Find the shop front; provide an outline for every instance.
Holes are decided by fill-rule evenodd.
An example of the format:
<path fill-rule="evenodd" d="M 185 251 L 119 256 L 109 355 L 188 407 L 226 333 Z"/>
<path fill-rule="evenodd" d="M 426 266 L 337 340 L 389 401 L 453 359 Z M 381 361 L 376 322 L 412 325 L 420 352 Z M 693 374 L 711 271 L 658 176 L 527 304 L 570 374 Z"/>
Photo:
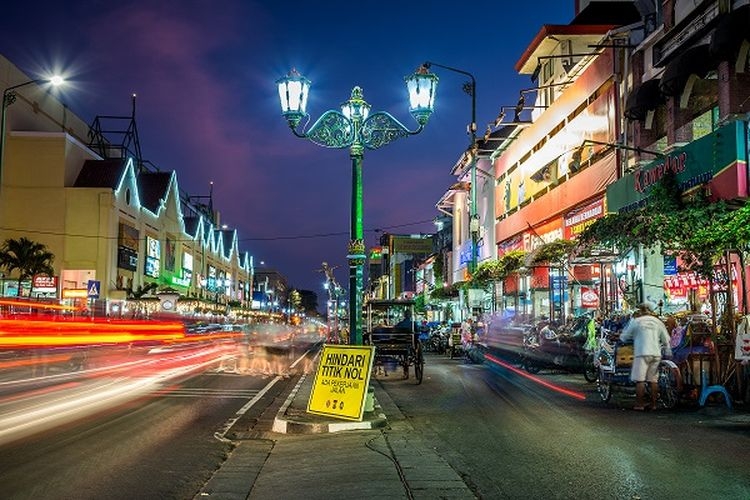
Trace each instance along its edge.
<path fill-rule="evenodd" d="M 684 195 L 699 189 L 706 189 L 712 201 L 725 200 L 748 200 L 748 126 L 746 121 L 738 120 L 729 123 L 709 134 L 669 153 L 664 157 L 637 168 L 607 188 L 607 207 L 612 212 L 623 212 L 640 207 L 647 201 L 652 188 L 668 172 L 674 173 L 679 187 Z M 742 279 L 737 277 L 741 268 L 737 260 L 731 257 L 718 268 L 714 282 L 728 282 L 722 290 L 716 289 L 712 291 L 707 281 L 692 273 L 682 271 L 679 260 L 659 256 L 658 266 L 644 266 L 642 262 L 635 262 L 635 273 L 642 278 L 644 288 L 660 289 L 663 293 L 662 306 L 665 311 L 691 310 L 696 311 L 703 309 L 716 313 L 715 309 L 729 303 L 736 312 L 738 304 L 742 304 L 746 286 Z M 731 273 L 731 279 L 719 279 Z M 644 293 L 645 298 L 654 294 Z M 648 271 L 655 268 L 660 272 Z M 735 292 L 740 286 L 740 293 Z"/>

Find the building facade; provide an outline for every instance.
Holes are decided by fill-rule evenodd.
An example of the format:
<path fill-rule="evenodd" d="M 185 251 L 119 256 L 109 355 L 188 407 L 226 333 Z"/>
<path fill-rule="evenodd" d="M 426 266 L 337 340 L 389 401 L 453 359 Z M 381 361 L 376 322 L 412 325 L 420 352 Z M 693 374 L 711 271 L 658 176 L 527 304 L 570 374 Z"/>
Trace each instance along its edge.
<path fill-rule="evenodd" d="M 92 142 L 93 130 L 39 85 L 29 84 L 15 90 L 15 102 L 5 108 L 4 146 L 0 157 L 2 176 L 0 184 L 0 241 L 23 237 L 44 244 L 54 256 L 54 285 L 43 290 L 46 297 L 96 306 L 111 315 L 135 315 L 175 311 L 185 314 L 205 314 L 226 313 L 229 306 L 239 309 L 250 306 L 253 272 L 252 258 L 239 250 L 237 232 L 220 228 L 218 213 L 207 213 L 180 193 L 176 172 L 161 172 L 114 144 L 104 148 Z M 6 59 L 0 57 L 0 83 L 5 89 L 32 80 Z M 156 301 L 159 292 L 173 293 L 181 297 L 174 309 L 171 301 Z M 5 279 L 2 295 L 18 295 L 18 290 L 9 288 L 15 280 Z M 29 295 L 31 285 L 22 284 L 21 295 Z"/>
<path fill-rule="evenodd" d="M 674 276 L 679 266 L 653 249 L 637 248 L 625 255 L 600 254 L 587 258 L 573 258 L 554 264 L 534 261 L 540 249 L 557 240 L 572 240 L 600 216 L 638 206 L 665 169 L 678 169 L 678 179 L 685 192 L 706 188 L 713 198 L 741 205 L 747 200 L 748 113 L 750 90 L 748 26 L 749 1 L 650 1 L 575 2 L 575 17 L 568 25 L 543 25 L 515 65 L 517 73 L 530 76 L 534 86 L 521 90 L 517 106 L 504 106 L 485 136 L 485 155 L 491 163 L 495 191 L 493 217 L 496 257 L 517 249 L 526 252 L 526 266 L 503 282 L 495 301 L 501 308 L 530 318 L 546 314 L 559 319 L 597 309 L 605 312 L 632 307 L 636 301 L 669 302 L 677 296 L 685 303 L 688 292 L 707 295 L 706 286 L 693 276 Z M 469 237 L 467 213 L 470 192 L 464 155 L 455 171 L 458 180 L 438 202 L 438 209 L 455 220 L 452 279 L 457 282 L 467 276 L 461 252 Z M 740 275 L 741 265 L 732 257 L 734 269 L 726 273 Z M 479 209 L 483 228 L 490 215 Z M 516 112 L 511 122 L 506 115 L 506 109 Z M 748 300 L 746 291 L 733 300 Z"/>

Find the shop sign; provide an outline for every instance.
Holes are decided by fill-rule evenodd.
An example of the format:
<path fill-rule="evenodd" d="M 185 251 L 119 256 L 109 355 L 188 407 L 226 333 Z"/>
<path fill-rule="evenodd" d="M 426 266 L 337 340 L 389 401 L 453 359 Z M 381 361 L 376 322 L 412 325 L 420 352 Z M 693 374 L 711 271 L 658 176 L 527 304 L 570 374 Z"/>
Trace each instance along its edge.
<path fill-rule="evenodd" d="M 393 249 L 394 253 L 411 254 L 411 255 L 420 254 L 431 254 L 433 250 L 432 238 L 426 238 L 422 236 L 414 237 L 406 236 L 408 237 L 393 237 L 392 241 L 393 243 Z"/>
<path fill-rule="evenodd" d="M 597 290 L 595 288 L 587 287 L 581 287 L 581 304 L 582 308 L 591 309 L 595 309 L 599 307 L 599 298 Z"/>
<path fill-rule="evenodd" d="M 118 249 L 118 268 L 133 271 L 137 269 L 138 256 L 137 252 L 128 247 L 120 246 Z"/>
<path fill-rule="evenodd" d="M 81 289 L 62 289 L 62 298 L 66 299 L 71 298 L 88 298 L 88 290 L 86 287 Z"/>
<path fill-rule="evenodd" d="M 376 246 L 371 249 L 369 259 L 371 264 L 377 264 L 381 263 L 383 253 L 382 251 L 382 247 L 378 246 Z"/>
<path fill-rule="evenodd" d="M 673 300 L 678 297 L 682 298 L 687 297 L 689 290 L 695 290 L 700 298 L 708 295 L 709 289 L 711 284 L 707 278 L 700 277 L 693 272 L 680 272 L 673 275 L 664 277 L 664 287 L 668 294 L 671 300 Z M 713 283 L 713 288 L 714 292 L 726 291 L 728 282 L 727 276 L 725 270 L 718 268 L 714 270 Z M 732 264 L 732 286 L 733 290 L 737 291 L 737 271 L 734 264 Z"/>
<path fill-rule="evenodd" d="M 664 256 L 664 275 L 676 275 L 678 272 L 677 259 L 673 256 Z"/>
<path fill-rule="evenodd" d="M 708 183 L 711 188 L 723 198 L 747 197 L 747 174 L 737 161 L 746 159 L 744 130 L 745 122 L 736 120 L 715 131 L 676 150 L 664 158 L 651 162 L 607 186 L 607 208 L 615 213 L 634 209 L 645 203 L 653 186 L 668 172 L 674 172 L 681 192 L 687 191 L 694 187 Z"/>
<path fill-rule="evenodd" d="M 190 280 L 185 278 L 181 278 L 176 276 L 172 276 L 171 279 L 171 284 L 172 284 L 183 287 L 189 287 L 190 285 Z"/>
<path fill-rule="evenodd" d="M 552 295 L 553 303 L 558 304 L 568 301 L 568 283 L 567 276 L 563 275 L 551 275 L 552 285 Z"/>
<path fill-rule="evenodd" d="M 150 236 L 146 236 L 146 243 L 147 253 L 146 257 L 144 273 L 147 276 L 154 278 L 158 278 L 160 274 L 160 265 L 161 245 L 159 240 Z"/>
<path fill-rule="evenodd" d="M 33 287 L 36 292 L 57 292 L 58 278 L 55 276 L 51 276 L 33 275 Z"/>
<path fill-rule="evenodd" d="M 562 218 L 557 218 L 552 221 L 532 229 L 531 229 L 523 234 L 523 245 L 527 252 L 530 252 L 543 245 L 563 238 Z"/>
<path fill-rule="evenodd" d="M 585 229 L 599 218 L 603 216 L 604 212 L 604 199 L 601 198 L 589 204 L 571 211 L 564 216 L 563 229 L 564 239 L 571 240 L 577 238 Z"/>
<path fill-rule="evenodd" d="M 472 249 L 473 245 L 471 240 L 468 240 L 462 244 L 459 250 L 459 261 L 460 265 L 464 265 L 469 263 L 472 259 Z"/>
<path fill-rule="evenodd" d="M 374 346 L 330 345 L 324 345 L 316 373 L 307 408 L 309 413 L 356 421 L 361 421 L 371 373 L 374 350 Z"/>
<path fill-rule="evenodd" d="M 498 244 L 498 256 L 502 256 L 509 252 L 517 250 L 523 250 L 523 240 L 521 236 L 517 235 Z"/>

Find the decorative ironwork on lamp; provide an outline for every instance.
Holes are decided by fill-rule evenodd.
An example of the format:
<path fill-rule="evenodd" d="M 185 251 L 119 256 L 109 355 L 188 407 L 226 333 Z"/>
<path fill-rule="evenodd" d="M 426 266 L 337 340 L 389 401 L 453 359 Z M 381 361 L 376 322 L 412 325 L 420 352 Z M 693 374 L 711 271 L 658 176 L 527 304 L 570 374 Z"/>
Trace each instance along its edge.
<path fill-rule="evenodd" d="M 419 126 L 416 130 L 410 130 L 387 112 L 370 113 L 372 107 L 364 100 L 362 88 L 356 85 L 352 90 L 350 98 L 341 105 L 341 110 L 327 110 L 308 128 L 299 125 L 304 118 L 309 118 L 306 108 L 311 82 L 294 69 L 286 76 L 276 80 L 282 112 L 294 134 L 323 147 L 340 149 L 349 148 L 352 162 L 352 183 L 350 240 L 347 250 L 350 271 L 349 304 L 349 344 L 362 344 L 362 334 L 363 268 L 366 256 L 363 233 L 362 162 L 365 149 L 378 149 L 398 139 L 421 132 L 432 114 L 438 77 L 428 71 L 427 67 L 422 66 L 413 74 L 405 78 L 410 100 L 409 110 Z"/>

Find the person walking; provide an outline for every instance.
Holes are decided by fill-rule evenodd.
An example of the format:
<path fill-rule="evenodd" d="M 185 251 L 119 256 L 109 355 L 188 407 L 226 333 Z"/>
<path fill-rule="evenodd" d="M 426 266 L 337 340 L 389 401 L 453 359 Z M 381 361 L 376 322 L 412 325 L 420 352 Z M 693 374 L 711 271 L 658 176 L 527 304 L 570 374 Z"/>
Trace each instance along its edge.
<path fill-rule="evenodd" d="M 647 303 L 641 303 L 632 318 L 620 336 L 620 341 L 626 342 L 632 340 L 634 348 L 634 358 L 631 370 L 631 379 L 636 385 L 636 403 L 634 410 L 642 411 L 646 409 L 645 401 L 645 383 L 649 382 L 651 391 L 651 402 L 650 409 L 656 409 L 658 397 L 658 369 L 663 351 L 667 356 L 671 356 L 670 337 L 663 322 L 655 316 L 653 309 Z"/>

